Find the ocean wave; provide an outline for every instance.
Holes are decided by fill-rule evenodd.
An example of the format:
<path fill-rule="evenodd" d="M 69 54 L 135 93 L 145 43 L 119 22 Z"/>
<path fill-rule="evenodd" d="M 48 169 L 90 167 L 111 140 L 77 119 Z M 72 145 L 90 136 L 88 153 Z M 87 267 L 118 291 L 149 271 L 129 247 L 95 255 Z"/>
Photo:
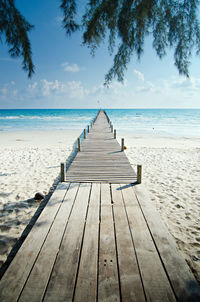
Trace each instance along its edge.
<path fill-rule="evenodd" d="M 169 133 L 173 135 L 180 134 L 184 134 L 200 136 L 200 110 L 155 110 L 151 109 L 147 110 L 134 109 L 121 110 L 109 109 L 107 112 L 115 128 L 121 130 L 126 130 L 134 132 L 155 133 Z M 79 109 L 65 110 L 66 109 L 60 110 L 47 109 L 41 110 L 34 110 L 0 110 L 0 128 L 6 131 L 7 130 L 40 129 L 83 129 L 95 117 L 97 110 L 83 110 Z"/>
<path fill-rule="evenodd" d="M 69 122 L 76 121 L 90 121 L 91 119 L 91 117 L 85 116 L 70 117 L 60 116 L 28 116 L 20 115 L 18 116 L 0 116 L 0 120 L 20 120 L 18 119 L 25 120 L 39 120 L 50 121 L 54 120 L 69 121 Z"/>

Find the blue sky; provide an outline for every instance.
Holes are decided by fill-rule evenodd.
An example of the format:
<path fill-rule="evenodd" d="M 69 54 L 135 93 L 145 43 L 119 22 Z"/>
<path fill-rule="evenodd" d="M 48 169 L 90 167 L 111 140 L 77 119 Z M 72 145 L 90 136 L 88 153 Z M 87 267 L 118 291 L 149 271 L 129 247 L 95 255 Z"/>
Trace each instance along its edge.
<path fill-rule="evenodd" d="M 180 76 L 173 64 L 173 54 L 171 50 L 162 61 L 157 57 L 152 47 L 150 38 L 146 41 L 144 53 L 139 63 L 135 56 L 132 59 L 125 74 L 125 80 L 123 85 L 114 80 L 109 89 L 103 86 L 105 74 L 112 65 L 112 60 L 107 51 L 106 43 L 98 50 L 93 58 L 87 48 L 81 46 L 81 33 L 77 33 L 70 38 L 66 36 L 61 24 L 62 13 L 59 7 L 59 1 L 51 0 L 36 0 L 32 1 L 22 0 L 16 0 L 16 6 L 31 24 L 35 26 L 29 35 L 32 45 L 33 59 L 35 66 L 35 73 L 31 80 L 27 78 L 27 74 L 21 69 L 21 59 L 11 59 L 8 54 L 8 47 L 4 44 L 0 44 L 0 109 L 9 108 L 123 108 L 200 108 L 200 57 L 193 56 L 190 68 L 190 80 Z"/>

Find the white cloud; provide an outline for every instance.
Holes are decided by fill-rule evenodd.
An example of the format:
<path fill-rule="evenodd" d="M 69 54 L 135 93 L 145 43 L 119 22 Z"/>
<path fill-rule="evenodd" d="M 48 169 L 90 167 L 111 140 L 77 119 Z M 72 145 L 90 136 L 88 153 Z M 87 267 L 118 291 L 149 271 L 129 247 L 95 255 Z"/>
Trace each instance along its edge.
<path fill-rule="evenodd" d="M 185 90 L 192 91 L 190 90 L 196 91 L 200 89 L 200 78 L 196 78 L 193 77 L 189 78 L 176 78 L 171 81 L 170 86 L 172 88 L 177 88 L 181 90 Z"/>
<path fill-rule="evenodd" d="M 8 88 L 4 87 L 1 89 L 1 94 L 5 96 L 7 93 L 7 89 Z"/>
<path fill-rule="evenodd" d="M 86 82 L 78 81 L 67 81 L 42 79 L 38 81 L 32 81 L 25 85 L 11 83 L 11 82 L 3 84 L 0 88 L 0 104 L 2 105 L 12 103 L 14 108 L 18 104 L 22 104 L 26 107 L 31 106 L 55 107 L 59 107 L 61 108 L 69 106 L 80 107 L 91 107 L 95 106 L 108 107 L 139 107 L 143 106 L 166 107 L 189 107 L 187 106 L 199 107 L 200 78 L 191 78 L 190 80 L 178 77 L 172 77 L 170 78 L 160 79 L 156 81 L 145 81 L 137 82 L 127 81 L 123 84 L 116 81 L 113 81 L 109 88 L 106 87 L 101 84 L 87 86 Z M 96 102 L 100 100 L 100 104 Z"/>
<path fill-rule="evenodd" d="M 137 94 L 138 93 L 153 92 L 157 92 L 158 88 L 155 88 L 154 84 L 148 81 L 146 81 L 142 86 L 138 86 L 136 89 Z"/>
<path fill-rule="evenodd" d="M 12 87 L 16 84 L 15 83 L 14 81 L 10 81 L 10 82 L 4 84 L 2 88 L 0 90 L 0 95 L 1 97 L 16 96 L 17 94 L 17 89 L 14 87 Z"/>
<path fill-rule="evenodd" d="M 139 93 L 141 93 L 150 92 L 151 88 L 146 86 L 140 86 L 136 88 L 136 92 Z"/>
<path fill-rule="evenodd" d="M 57 80 L 51 81 L 49 81 L 45 79 L 41 80 L 39 81 L 41 82 L 35 82 L 32 84 L 28 85 L 27 94 L 31 97 L 43 97 L 47 98 L 52 97 L 57 97 L 59 96 L 65 98 L 78 99 L 82 99 L 90 93 L 90 91 L 85 88 L 84 87 L 81 81 L 74 81 L 62 82 Z"/>
<path fill-rule="evenodd" d="M 38 85 L 38 83 L 36 82 L 32 83 L 34 84 L 29 84 L 28 86 L 29 90 L 33 91 L 34 90 L 35 90 Z"/>
<path fill-rule="evenodd" d="M 41 80 L 41 84 L 42 94 L 44 96 L 50 96 L 53 92 L 54 94 L 58 93 L 63 90 L 63 84 L 61 83 L 57 80 L 53 81 L 49 81 L 45 79 L 43 80 Z"/>
<path fill-rule="evenodd" d="M 182 96 L 187 98 L 192 96 L 195 95 L 200 92 L 200 78 L 196 78 L 192 77 L 188 79 L 189 78 L 177 77 L 172 77 L 167 79 L 159 80 L 153 83 L 149 81 L 143 81 L 142 85 L 137 85 L 134 89 L 137 94 L 148 93 L 159 94 L 164 97 L 166 97 L 166 95 L 173 95 L 173 97 L 177 96 L 178 97 Z"/>
<path fill-rule="evenodd" d="M 89 94 L 89 91 L 83 87 L 82 83 L 79 81 L 72 81 L 67 83 L 67 88 L 68 96 L 73 99 L 83 99 L 85 96 Z"/>
<path fill-rule="evenodd" d="M 144 77 L 143 73 L 142 73 L 139 71 L 135 69 L 134 72 L 137 76 L 139 80 L 142 80 L 140 81 L 144 82 Z"/>
<path fill-rule="evenodd" d="M 41 82 L 36 82 L 29 84 L 26 90 L 27 97 L 31 97 L 34 98 L 38 97 L 49 98 L 54 98 L 61 97 L 64 99 L 71 99 L 82 100 L 88 97 L 105 97 L 109 96 L 114 95 L 118 98 L 118 95 L 123 95 L 124 91 L 126 91 L 127 82 L 126 80 L 124 84 L 114 81 L 109 89 L 101 85 L 91 86 L 88 88 L 80 81 L 70 81 L 64 82 L 56 80 L 52 81 L 48 81 L 47 79 L 43 79 L 39 81 Z"/>
<path fill-rule="evenodd" d="M 12 95 L 16 95 L 17 94 L 17 90 L 13 87 L 16 83 L 13 81 L 11 81 L 7 83 L 4 83 L 2 88 L 0 90 L 0 95 L 3 97 L 10 95 L 8 94 Z"/>
<path fill-rule="evenodd" d="M 64 62 L 64 63 L 60 65 L 64 68 L 64 71 L 69 72 L 75 73 L 80 71 L 80 67 L 76 64 L 71 64 L 71 66 L 68 62 Z"/>
<path fill-rule="evenodd" d="M 15 88 L 12 92 L 13 96 L 17 96 L 18 92 L 17 88 L 16 90 Z"/>

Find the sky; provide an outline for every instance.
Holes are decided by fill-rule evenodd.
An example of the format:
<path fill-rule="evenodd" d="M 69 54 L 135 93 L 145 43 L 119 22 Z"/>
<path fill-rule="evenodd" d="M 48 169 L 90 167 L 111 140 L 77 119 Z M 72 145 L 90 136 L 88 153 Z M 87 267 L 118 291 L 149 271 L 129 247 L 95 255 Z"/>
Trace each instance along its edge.
<path fill-rule="evenodd" d="M 7 45 L 3 41 L 0 45 L 0 109 L 20 108 L 200 108 L 200 57 L 193 55 L 191 62 L 189 79 L 179 75 L 173 60 L 173 52 L 170 50 L 165 58 L 161 60 L 157 57 L 152 47 L 151 38 L 146 39 L 144 52 L 139 63 L 134 55 L 125 74 L 124 85 L 114 80 L 109 88 L 104 87 L 104 76 L 112 65 L 113 59 L 108 52 L 106 42 L 97 51 L 95 57 L 92 57 L 88 48 L 81 45 L 81 33 L 77 32 L 69 38 L 65 33 L 62 27 L 62 12 L 59 7 L 59 1 L 51 0 L 15 0 L 16 6 L 25 17 L 34 27 L 29 36 L 32 45 L 33 59 L 35 66 L 35 73 L 30 80 L 21 67 L 21 58 L 13 59 L 9 57 Z M 82 6 L 86 1 L 79 0 Z"/>

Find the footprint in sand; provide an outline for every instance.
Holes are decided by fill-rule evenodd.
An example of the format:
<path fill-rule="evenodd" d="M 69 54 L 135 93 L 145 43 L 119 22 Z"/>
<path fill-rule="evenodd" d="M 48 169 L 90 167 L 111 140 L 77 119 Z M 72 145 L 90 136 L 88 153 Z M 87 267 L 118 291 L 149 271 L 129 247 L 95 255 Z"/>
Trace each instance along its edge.
<path fill-rule="evenodd" d="M 194 242 L 191 244 L 194 248 L 195 247 L 199 248 L 200 247 L 200 243 Z"/>
<path fill-rule="evenodd" d="M 190 232 L 194 235 L 198 235 L 198 232 L 194 231 Z"/>
<path fill-rule="evenodd" d="M 10 230 L 10 226 L 3 224 L 4 225 L 0 225 L 0 231 L 2 232 L 6 232 Z"/>
<path fill-rule="evenodd" d="M 0 239 L 0 255 L 5 255 L 3 254 L 7 253 L 8 250 L 11 246 L 15 246 L 13 245 L 17 242 L 17 238 L 13 237 L 7 237 L 1 236 Z"/>

